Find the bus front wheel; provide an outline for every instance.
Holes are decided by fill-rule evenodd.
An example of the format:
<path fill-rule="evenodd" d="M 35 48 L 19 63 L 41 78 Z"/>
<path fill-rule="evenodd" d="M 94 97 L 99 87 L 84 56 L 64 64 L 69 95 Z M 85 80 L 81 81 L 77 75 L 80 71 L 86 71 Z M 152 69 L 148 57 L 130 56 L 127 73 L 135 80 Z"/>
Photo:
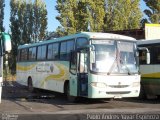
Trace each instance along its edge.
<path fill-rule="evenodd" d="M 34 89 L 32 81 L 32 78 L 28 78 L 28 90 L 29 92 L 33 92 Z"/>
<path fill-rule="evenodd" d="M 139 99 L 143 100 L 147 99 L 147 96 L 143 85 L 141 85 L 140 90 Z"/>
<path fill-rule="evenodd" d="M 70 93 L 69 81 L 65 86 L 65 94 L 67 98 L 68 101 L 71 102 L 76 102 L 76 97 L 75 96 L 71 96 Z"/>

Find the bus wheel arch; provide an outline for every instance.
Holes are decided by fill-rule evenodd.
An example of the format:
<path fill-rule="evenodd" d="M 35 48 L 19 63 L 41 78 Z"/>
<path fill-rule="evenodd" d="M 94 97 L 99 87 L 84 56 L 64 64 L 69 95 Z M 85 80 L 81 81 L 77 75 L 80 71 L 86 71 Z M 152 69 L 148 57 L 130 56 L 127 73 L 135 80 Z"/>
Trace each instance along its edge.
<path fill-rule="evenodd" d="M 66 80 L 64 84 L 64 93 L 66 96 L 68 101 L 71 102 L 76 102 L 76 97 L 75 96 L 71 96 L 70 94 L 70 90 L 69 86 L 70 88 L 69 84 L 69 80 Z"/>
<path fill-rule="evenodd" d="M 30 75 L 28 78 L 28 90 L 29 92 L 33 92 L 34 89 L 32 79 Z"/>
<path fill-rule="evenodd" d="M 68 88 L 67 88 L 69 84 L 69 80 L 65 80 L 64 85 L 64 94 L 67 95 L 67 92 Z"/>

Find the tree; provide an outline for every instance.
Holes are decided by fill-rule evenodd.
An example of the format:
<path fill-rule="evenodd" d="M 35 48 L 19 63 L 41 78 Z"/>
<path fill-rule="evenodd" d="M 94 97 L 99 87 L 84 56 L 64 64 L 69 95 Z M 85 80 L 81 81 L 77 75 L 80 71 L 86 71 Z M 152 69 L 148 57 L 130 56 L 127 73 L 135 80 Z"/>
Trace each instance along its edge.
<path fill-rule="evenodd" d="M 89 13 L 88 11 L 89 16 L 89 20 L 88 18 L 89 23 L 90 31 L 95 32 L 102 32 L 103 30 L 104 23 L 105 11 L 105 1 L 103 0 L 89 0 L 88 3 L 88 7 Z"/>
<path fill-rule="evenodd" d="M 105 14 L 104 4 L 104 0 L 66 0 L 68 1 L 62 0 L 57 0 L 57 4 L 56 8 L 59 13 L 59 16 L 56 17 L 57 21 L 58 19 L 61 24 L 63 26 L 58 28 L 61 28 L 57 30 L 63 30 L 61 33 L 65 34 L 63 35 L 71 34 L 82 31 L 102 31 L 103 29 L 104 21 L 103 21 Z"/>
<path fill-rule="evenodd" d="M 57 21 L 58 19 L 60 23 L 64 29 L 65 32 L 64 33 L 65 35 L 75 33 L 76 31 L 76 26 L 75 28 L 76 24 L 76 20 L 74 15 L 75 15 L 74 13 L 78 11 L 76 9 L 77 5 L 76 0 L 57 0 L 57 4 L 56 9 L 59 13 L 60 15 L 56 17 Z"/>
<path fill-rule="evenodd" d="M 140 10 L 139 5 L 140 0 L 106 0 L 106 13 L 104 21 L 105 21 L 105 25 L 104 29 L 105 31 L 116 30 L 135 29 L 140 28 L 140 23 L 142 16 L 142 14 Z"/>
<path fill-rule="evenodd" d="M 33 5 L 33 22 L 34 20 L 33 25 L 33 41 L 36 42 L 39 40 L 43 40 L 46 36 L 45 33 L 46 35 L 47 23 L 47 12 L 45 2 L 44 4 L 43 0 L 35 0 L 34 4 Z"/>
<path fill-rule="evenodd" d="M 0 0 L 0 31 L 3 32 L 4 30 L 3 24 L 4 14 L 4 9 L 5 3 L 4 5 L 4 0 Z"/>
<path fill-rule="evenodd" d="M 144 0 L 144 1 L 149 8 L 150 9 L 145 9 L 144 12 L 149 18 L 149 21 L 152 23 L 160 23 L 160 0 Z"/>
<path fill-rule="evenodd" d="M 36 42 L 39 40 L 43 40 L 45 37 L 47 25 L 47 16 L 46 18 L 47 13 L 45 3 L 41 0 L 36 0 L 34 4 L 33 5 L 32 0 L 11 0 L 10 2 L 11 10 L 11 14 L 10 18 L 11 26 L 10 24 L 12 43 L 11 60 L 13 63 L 10 67 L 15 70 L 16 66 L 16 63 L 17 49 L 19 45 L 27 43 Z M 36 33 L 36 37 L 35 35 Z"/>
<path fill-rule="evenodd" d="M 12 44 L 12 48 L 11 52 L 10 56 L 11 54 L 10 58 L 11 58 L 9 62 L 10 63 L 9 66 L 12 71 L 16 71 L 16 63 L 17 49 L 19 44 L 20 46 L 20 42 L 21 38 L 20 36 L 21 32 L 19 27 L 20 25 L 18 18 L 18 4 L 20 4 L 15 2 L 18 0 L 11 0 L 10 5 L 11 9 L 10 20 L 11 24 L 10 27 L 12 34 L 11 33 Z"/>

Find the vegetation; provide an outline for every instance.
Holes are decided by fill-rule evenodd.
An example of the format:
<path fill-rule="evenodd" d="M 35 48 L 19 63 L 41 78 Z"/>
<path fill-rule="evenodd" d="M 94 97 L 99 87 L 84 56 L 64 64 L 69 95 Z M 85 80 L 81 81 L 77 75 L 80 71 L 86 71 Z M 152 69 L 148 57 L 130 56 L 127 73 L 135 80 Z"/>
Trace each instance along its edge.
<path fill-rule="evenodd" d="M 106 33 L 106 31 L 121 30 L 136 29 L 140 28 L 140 23 L 142 16 L 142 14 L 139 5 L 140 0 L 106 0 L 106 8 L 105 23 L 105 27 L 104 29 Z"/>
<path fill-rule="evenodd" d="M 12 49 L 10 57 L 9 65 L 13 72 L 16 68 L 16 61 L 17 51 L 18 45 L 23 44 L 29 43 L 36 42 L 39 40 L 43 40 L 45 37 L 47 26 L 47 12 L 45 2 L 44 4 L 43 0 L 35 0 L 33 4 L 32 1 L 33 0 L 11 0 L 10 2 L 11 10 L 11 14 L 10 19 L 11 25 L 10 25 L 12 41 Z"/>
<path fill-rule="evenodd" d="M 59 21 L 62 26 L 63 27 L 59 27 L 57 31 L 58 33 L 66 35 L 71 34 L 82 31 L 103 31 L 104 20 L 105 12 L 104 6 L 105 4 L 104 0 L 66 0 L 68 1 L 61 0 L 57 0 L 57 4 L 56 8 L 59 13 L 59 16 L 56 17 L 57 21 L 58 19 Z"/>
<path fill-rule="evenodd" d="M 156 24 L 160 23 L 160 0 L 144 0 L 144 1 L 148 7 L 150 9 L 146 9 L 145 8 L 144 13 L 148 16 L 149 20 L 148 22 L 153 23 L 158 23 Z M 145 20 L 147 20 L 146 18 Z"/>
<path fill-rule="evenodd" d="M 143 24 L 147 22 L 156 23 L 160 23 L 160 0 L 143 0 L 149 8 L 144 11 L 149 18 L 149 19 L 146 18 L 141 21 L 142 17 L 142 12 L 139 5 L 140 0 L 56 0 L 57 4 L 55 7 L 59 14 L 56 18 L 62 26 L 58 26 L 57 30 L 53 32 L 46 32 L 47 26 L 47 16 L 46 3 L 41 0 L 11 0 L 10 3 L 11 10 L 10 13 L 10 28 L 12 40 L 12 49 L 9 61 L 10 70 L 15 71 L 17 51 L 18 45 L 28 43 L 36 42 L 39 40 L 44 40 L 48 34 L 53 36 L 58 37 L 82 31 L 103 32 L 111 31 L 115 30 L 136 29 L 140 28 L 140 24 Z M 0 31 L 4 31 L 3 25 L 4 11 L 4 0 L 0 0 Z"/>
<path fill-rule="evenodd" d="M 3 32 L 4 30 L 3 24 L 4 14 L 4 9 L 5 3 L 4 5 L 4 0 L 0 0 L 0 32 Z"/>

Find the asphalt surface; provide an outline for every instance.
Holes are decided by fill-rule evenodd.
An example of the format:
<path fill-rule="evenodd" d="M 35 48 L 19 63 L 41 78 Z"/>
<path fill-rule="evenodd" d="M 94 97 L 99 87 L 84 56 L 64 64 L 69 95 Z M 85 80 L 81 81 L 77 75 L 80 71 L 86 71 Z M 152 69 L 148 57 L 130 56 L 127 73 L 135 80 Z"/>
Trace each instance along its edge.
<path fill-rule="evenodd" d="M 160 100 L 158 99 L 144 100 L 140 100 L 136 98 L 120 99 L 113 100 L 101 99 L 96 100 L 81 98 L 78 99 L 80 100 L 76 103 L 72 103 L 67 101 L 65 96 L 62 94 L 49 91 L 47 91 L 36 89 L 34 93 L 32 93 L 28 92 L 26 87 L 21 85 L 20 85 L 14 81 L 8 81 L 4 83 L 2 95 L 2 102 L 0 105 L 0 120 L 26 120 L 30 119 L 31 120 L 47 120 L 51 119 L 56 120 L 66 119 L 71 120 L 92 120 L 107 119 L 112 120 L 117 119 L 122 120 L 120 119 L 133 120 L 148 120 L 155 119 L 159 120 L 160 118 Z"/>

